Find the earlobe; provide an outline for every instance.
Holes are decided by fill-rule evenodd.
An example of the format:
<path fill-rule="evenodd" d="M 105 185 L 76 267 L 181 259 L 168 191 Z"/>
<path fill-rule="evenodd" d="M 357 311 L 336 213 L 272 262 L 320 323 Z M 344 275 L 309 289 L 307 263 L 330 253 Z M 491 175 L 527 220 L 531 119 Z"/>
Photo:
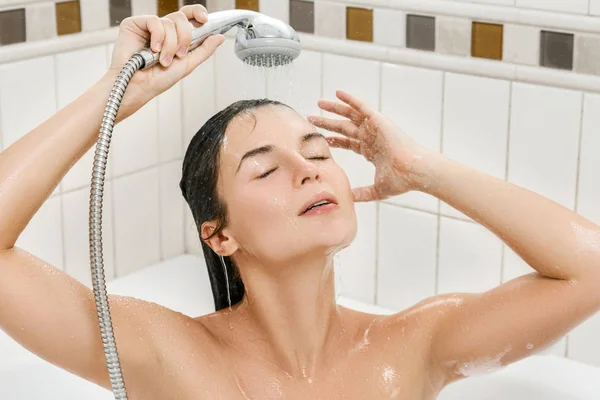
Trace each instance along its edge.
<path fill-rule="evenodd" d="M 213 233 L 216 228 L 215 224 L 211 222 L 207 222 L 202 225 L 201 231 L 201 235 L 202 239 L 216 254 L 224 256 L 229 256 L 233 254 L 237 249 L 237 244 L 233 238 L 227 236 L 224 230 L 218 233 L 213 235 Z"/>

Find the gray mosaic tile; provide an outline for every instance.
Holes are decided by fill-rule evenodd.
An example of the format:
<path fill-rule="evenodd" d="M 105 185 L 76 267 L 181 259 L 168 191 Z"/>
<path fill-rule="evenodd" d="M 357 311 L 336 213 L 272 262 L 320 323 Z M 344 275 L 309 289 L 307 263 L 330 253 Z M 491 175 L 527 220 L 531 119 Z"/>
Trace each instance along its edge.
<path fill-rule="evenodd" d="M 416 15 L 408 14 L 406 22 L 406 44 L 407 48 L 431 51 L 435 51 L 435 17 Z"/>
<path fill-rule="evenodd" d="M 0 12 L 0 45 L 5 45 L 23 42 L 26 42 L 26 29 L 25 8 L 20 9 L 10 10 Z"/>
<path fill-rule="evenodd" d="M 110 26 L 119 26 L 122 20 L 132 15 L 131 0 L 110 0 Z"/>
<path fill-rule="evenodd" d="M 314 33 L 314 26 L 315 28 L 314 19 L 314 3 L 309 1 L 295 0 L 290 0 L 290 24 L 296 31 L 308 33 Z"/>
<path fill-rule="evenodd" d="M 570 70 L 574 69 L 573 68 L 574 34 L 572 34 L 541 30 L 540 51 L 540 65 L 546 67 Z"/>
<path fill-rule="evenodd" d="M 206 1 L 207 0 L 184 0 L 183 4 L 185 5 L 200 4 L 204 6 L 205 7 L 207 6 Z"/>

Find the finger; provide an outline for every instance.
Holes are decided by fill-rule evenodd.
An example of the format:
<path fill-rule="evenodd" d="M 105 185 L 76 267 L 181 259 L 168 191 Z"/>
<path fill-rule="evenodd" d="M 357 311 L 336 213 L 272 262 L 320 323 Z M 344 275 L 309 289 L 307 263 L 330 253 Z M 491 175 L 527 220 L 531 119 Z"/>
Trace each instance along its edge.
<path fill-rule="evenodd" d="M 180 11 L 185 14 L 188 20 L 194 20 L 203 24 L 208 21 L 208 14 L 207 9 L 203 6 L 199 4 L 194 4 L 192 5 L 188 5 L 181 7 Z"/>
<path fill-rule="evenodd" d="M 192 39 L 192 27 L 186 15 L 179 11 L 167 15 L 165 18 L 171 18 L 174 22 L 178 41 L 177 46 L 177 50 L 175 54 L 180 58 L 184 57 L 187 53 L 188 49 Z"/>
<path fill-rule="evenodd" d="M 330 131 L 340 133 L 346 136 L 353 138 L 358 138 L 358 127 L 349 120 L 341 120 L 311 115 L 308 118 L 309 122 L 318 127 L 320 127 Z"/>
<path fill-rule="evenodd" d="M 125 27 L 125 21 L 128 19 L 143 32 L 149 32 L 150 44 L 152 51 L 157 52 L 161 51 L 164 43 L 165 36 L 165 32 L 163 24 L 158 16 L 149 16 L 143 15 L 141 16 L 133 16 L 126 19 L 120 24 L 120 28 Z"/>
<path fill-rule="evenodd" d="M 353 197 L 355 202 L 365 202 L 377 200 L 382 200 L 383 198 L 376 189 L 374 185 L 365 187 L 361 187 L 352 189 Z"/>
<path fill-rule="evenodd" d="M 177 50 L 177 44 L 178 40 L 174 21 L 171 19 L 163 17 L 161 21 L 165 30 L 165 38 L 163 46 L 159 59 L 160 63 L 165 67 L 168 67 L 171 63 L 174 56 Z"/>
<path fill-rule="evenodd" d="M 360 124 L 364 118 L 355 110 L 351 107 L 347 105 L 332 101 L 322 99 L 318 101 L 318 106 L 322 109 L 350 119 L 354 124 Z"/>
<path fill-rule="evenodd" d="M 351 150 L 356 153 L 362 156 L 361 148 L 359 140 L 342 137 L 335 137 L 326 137 L 328 144 L 332 147 L 337 148 L 341 148 Z"/>
<path fill-rule="evenodd" d="M 374 115 L 375 111 L 363 101 L 354 96 L 353 96 L 346 92 L 342 90 L 336 90 L 336 96 L 341 100 L 349 105 L 360 113 L 365 116 L 369 116 Z"/>
<path fill-rule="evenodd" d="M 202 45 L 198 47 L 189 53 L 189 57 L 190 61 L 188 70 L 187 74 L 191 73 L 197 66 L 201 64 L 213 55 L 217 48 L 224 42 L 225 38 L 223 35 L 212 35 L 205 40 Z"/>

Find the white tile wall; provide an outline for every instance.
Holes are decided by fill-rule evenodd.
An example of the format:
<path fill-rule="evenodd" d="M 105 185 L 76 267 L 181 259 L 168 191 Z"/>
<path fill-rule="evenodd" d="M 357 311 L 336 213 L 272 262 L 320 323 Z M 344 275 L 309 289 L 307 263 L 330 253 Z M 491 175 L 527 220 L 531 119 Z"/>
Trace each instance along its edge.
<path fill-rule="evenodd" d="M 82 31 L 86 32 L 109 28 L 110 24 L 109 1 L 107 0 L 80 0 L 80 7 Z"/>
<path fill-rule="evenodd" d="M 452 55 L 463 56 L 469 56 L 471 52 L 471 37 L 472 23 L 470 19 L 446 16 L 436 16 L 435 40 L 436 52 Z"/>
<path fill-rule="evenodd" d="M 228 39 L 217 49 L 215 63 L 215 70 L 216 86 L 215 90 L 217 106 L 217 111 L 224 109 L 234 102 L 240 100 L 245 99 L 264 98 L 266 95 L 266 78 L 263 74 L 263 70 L 256 67 L 249 66 L 241 62 L 234 53 L 234 39 Z"/>
<path fill-rule="evenodd" d="M 406 13 L 399 10 L 381 9 L 377 8 L 373 12 L 373 39 L 374 43 L 388 46 L 405 47 L 406 45 Z"/>
<path fill-rule="evenodd" d="M 600 0 L 590 0 L 590 14 L 593 15 L 600 15 Z"/>
<path fill-rule="evenodd" d="M 377 234 L 379 238 L 377 251 L 378 257 L 377 282 L 377 304 L 386 308 L 400 310 L 405 309 L 428 297 L 435 295 L 438 217 L 434 215 L 387 204 L 380 203 L 379 224 Z"/>
<path fill-rule="evenodd" d="M 445 75 L 442 148 L 445 155 L 466 165 L 501 179 L 505 179 L 506 171 L 507 142 L 510 98 L 510 85 L 508 81 L 450 73 Z M 442 201 L 440 210 L 443 214 L 462 218 L 468 218 L 463 214 Z"/>
<path fill-rule="evenodd" d="M 90 267 L 89 222 L 89 209 L 90 189 L 89 185 L 62 195 L 62 221 L 64 232 L 64 271 L 88 287 L 92 288 Z M 105 181 L 102 208 L 102 248 L 105 279 L 108 281 L 114 278 L 115 274 L 114 258 L 113 213 L 113 200 L 112 181 Z"/>
<path fill-rule="evenodd" d="M 182 125 L 183 123 L 181 98 L 182 100 L 181 82 L 179 82 L 157 97 L 158 124 L 159 158 L 160 163 L 166 162 L 181 158 L 183 150 L 183 138 Z"/>
<path fill-rule="evenodd" d="M 45 2 L 47 3 L 31 4 L 25 8 L 26 34 L 27 41 L 33 41 L 49 39 L 57 36 L 56 15 L 56 7 L 54 2 Z"/>
<path fill-rule="evenodd" d="M 157 166 L 152 168 L 115 178 L 113 182 L 115 261 L 115 268 L 116 276 L 123 276 L 140 268 L 160 261 L 160 241 L 159 172 Z"/>
<path fill-rule="evenodd" d="M 289 66 L 269 75 L 267 94 L 269 98 L 278 100 L 293 107 L 297 112 L 303 116 L 311 115 L 320 115 L 321 111 L 317 104 L 322 95 L 322 84 L 321 79 L 323 72 L 323 57 L 322 53 L 309 51 L 302 51 L 301 55 Z"/>
<path fill-rule="evenodd" d="M 215 57 L 212 57 L 200 65 L 189 75 L 181 81 L 183 117 L 183 143 L 182 156 L 184 156 L 188 145 L 191 139 L 206 121 L 216 112 L 215 101 L 214 61 Z"/>
<path fill-rule="evenodd" d="M 92 86 L 104 75 L 108 67 L 108 62 L 106 52 L 106 46 L 102 45 L 80 50 L 58 54 L 56 56 L 56 85 L 58 104 L 58 108 L 61 109 L 68 105 Z M 64 192 L 90 185 L 96 144 L 94 144 L 67 173 L 61 182 L 61 189 Z M 112 175 L 112 162 L 107 162 L 106 179 L 110 179 Z M 98 125 L 102 122 L 97 120 Z"/>
<path fill-rule="evenodd" d="M 600 170 L 600 158 L 597 151 L 600 146 L 600 95 L 585 94 L 582 130 L 582 136 L 580 158 L 579 183 L 578 187 L 577 212 L 597 224 L 600 224 L 600 181 L 597 175 Z"/>
<path fill-rule="evenodd" d="M 260 0 L 259 4 L 259 8 L 260 12 L 277 19 L 289 23 L 289 18 L 290 12 L 289 7 L 290 1 L 272 0 Z"/>
<path fill-rule="evenodd" d="M 592 364 L 600 367 L 600 347 L 598 344 L 598 338 L 600 335 L 600 313 L 598 313 L 578 326 L 569 333 L 568 353 L 567 356 L 571 359 L 582 362 Z"/>
<path fill-rule="evenodd" d="M 574 71 L 585 74 L 600 74 L 600 38 L 596 35 L 580 33 L 575 36 L 574 51 Z"/>
<path fill-rule="evenodd" d="M 538 9 L 570 13 L 587 14 L 588 10 L 589 0 L 516 0 L 516 4 L 518 7 Z"/>
<path fill-rule="evenodd" d="M 523 275 L 535 272 L 535 270 L 528 265 L 519 255 L 514 252 L 511 248 L 504 244 L 503 247 L 503 267 L 502 282 L 506 282 L 513 279 Z"/>
<path fill-rule="evenodd" d="M 383 64 L 382 69 L 381 112 L 389 118 L 407 134 L 413 138 L 420 144 L 433 150 L 441 151 L 441 143 L 442 107 L 443 91 L 443 72 L 415 67 L 387 64 Z M 432 196 L 421 192 L 413 191 L 385 200 L 388 202 L 437 213 L 440 200 Z"/>
<path fill-rule="evenodd" d="M 180 189 L 179 184 L 182 174 L 182 159 L 173 161 L 159 166 L 160 204 L 160 232 L 161 259 L 167 259 L 184 253 L 184 205 L 187 206 Z"/>
<path fill-rule="evenodd" d="M 317 1 L 314 5 L 315 31 L 315 35 L 322 36 L 342 39 L 346 38 L 346 7 L 344 4 L 340 4 Z"/>
<path fill-rule="evenodd" d="M 47 56 L 38 58 L 0 65 L 0 108 L 1 112 L 0 131 L 3 135 L 2 144 L 4 149 L 8 147 L 57 112 L 57 106 L 54 56 Z M 51 195 L 59 193 L 58 185 Z"/>
<path fill-rule="evenodd" d="M 539 65 L 540 29 L 535 27 L 511 24 L 504 24 L 503 33 L 503 52 L 502 57 L 504 61 L 535 66 Z"/>
<path fill-rule="evenodd" d="M 339 253 L 340 266 L 338 279 L 342 282 L 338 289 L 340 294 L 347 297 L 372 304 L 375 302 L 376 249 L 376 235 L 377 205 L 374 201 L 367 203 L 355 203 L 355 208 L 357 217 L 358 227 L 356 236 L 352 244 Z"/>
<path fill-rule="evenodd" d="M 582 104 L 582 93 L 574 91 L 513 82 L 508 167 L 508 181 L 541 194 L 569 208 L 574 209 L 579 140 Z"/>
<path fill-rule="evenodd" d="M 48 199 L 40 208 L 18 238 L 15 245 L 26 250 L 32 254 L 40 258 L 59 269 L 64 271 L 63 242 L 61 216 L 61 196 L 55 196 Z"/>
<path fill-rule="evenodd" d="M 500 284 L 501 276 L 501 262 L 502 242 L 492 233 L 480 224 L 444 217 L 440 217 L 438 280 L 438 293 L 465 292 L 482 292 L 490 289 Z"/>

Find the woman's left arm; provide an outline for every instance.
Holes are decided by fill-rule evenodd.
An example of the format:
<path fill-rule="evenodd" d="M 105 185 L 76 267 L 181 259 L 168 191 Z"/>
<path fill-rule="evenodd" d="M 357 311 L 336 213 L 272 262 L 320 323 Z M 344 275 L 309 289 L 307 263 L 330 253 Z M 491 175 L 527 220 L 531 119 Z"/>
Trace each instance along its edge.
<path fill-rule="evenodd" d="M 523 358 L 550 345 L 600 309 L 600 228 L 583 217 L 551 200 L 531 191 L 466 166 L 437 153 L 428 153 L 419 165 L 422 169 L 416 176 L 420 177 L 419 190 L 431 194 L 467 215 L 497 235 L 537 272 L 517 278 L 483 293 L 447 295 L 456 299 L 440 319 L 434 334 L 432 354 L 451 381 L 461 378 L 461 365 L 479 360 L 491 359 L 505 365 Z"/>
<path fill-rule="evenodd" d="M 348 149 L 364 156 L 376 165 L 375 182 L 372 186 L 353 189 L 355 201 L 380 200 L 412 190 L 421 191 L 436 197 L 480 223 L 499 237 L 537 272 L 519 277 L 483 293 L 459 293 L 439 295 L 425 300 L 406 311 L 428 314 L 420 321 L 433 321 L 428 327 L 431 339 L 431 360 L 444 375 L 446 383 L 468 376 L 467 367 L 490 364 L 505 365 L 526 357 L 550 345 L 600 309 L 600 228 L 576 213 L 541 195 L 469 167 L 419 145 L 382 115 L 357 98 L 339 90 L 336 96 L 346 104 L 323 100 L 318 103 L 321 108 L 347 118 L 340 120 L 317 116 L 309 117 L 315 125 L 345 136 L 327 138 L 331 146 Z M 402 322 L 406 314 L 402 312 L 392 318 Z"/>

